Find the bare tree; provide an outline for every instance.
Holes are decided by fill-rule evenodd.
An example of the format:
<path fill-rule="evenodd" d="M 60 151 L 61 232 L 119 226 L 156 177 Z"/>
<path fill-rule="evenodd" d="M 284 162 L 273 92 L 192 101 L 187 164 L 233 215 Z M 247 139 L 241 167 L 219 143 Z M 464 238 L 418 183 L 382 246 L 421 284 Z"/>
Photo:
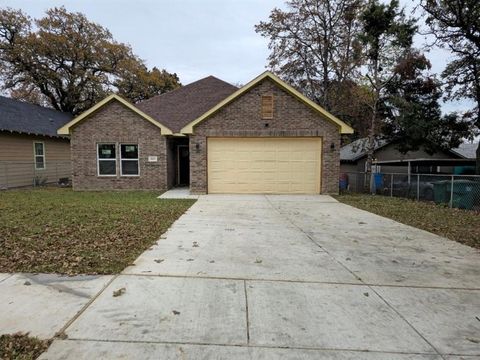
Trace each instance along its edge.
<path fill-rule="evenodd" d="M 358 16 L 363 4 L 363 0 L 292 0 L 287 2 L 288 11 L 277 9 L 272 10 L 269 21 L 260 23 L 255 27 L 257 32 L 270 40 L 269 46 L 271 53 L 268 59 L 270 68 L 291 83 L 295 85 L 328 110 L 332 110 L 332 103 L 331 98 L 334 93 L 333 88 L 339 89 L 338 85 L 356 77 L 361 63 L 361 48 L 356 35 L 360 28 Z"/>
<path fill-rule="evenodd" d="M 361 15 L 362 29 L 360 36 L 365 51 L 366 65 L 365 79 L 371 89 L 369 104 L 371 111 L 371 118 L 368 133 L 368 140 L 366 145 L 367 155 L 367 172 L 371 172 L 374 155 L 376 140 L 381 131 L 379 125 L 383 119 L 381 112 L 381 103 L 387 86 L 395 75 L 395 67 L 399 62 L 410 50 L 416 28 L 414 20 L 406 18 L 403 9 L 399 8 L 398 0 L 391 0 L 388 4 L 381 3 L 377 0 L 370 0 L 368 4 Z M 370 191 L 374 191 L 373 176 L 370 176 Z"/>

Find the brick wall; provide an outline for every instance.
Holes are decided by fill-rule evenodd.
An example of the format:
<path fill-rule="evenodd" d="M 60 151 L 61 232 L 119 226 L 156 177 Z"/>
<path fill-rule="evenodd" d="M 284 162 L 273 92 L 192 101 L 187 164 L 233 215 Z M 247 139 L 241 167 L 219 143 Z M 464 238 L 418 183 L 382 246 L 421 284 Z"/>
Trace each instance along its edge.
<path fill-rule="evenodd" d="M 209 118 L 198 125 L 194 129 L 194 134 L 190 136 L 190 167 L 191 181 L 190 188 L 193 193 L 207 193 L 207 140 L 208 136 L 257 137 L 266 137 L 273 136 L 290 137 L 317 136 L 323 138 L 322 162 L 321 193 L 334 194 L 338 193 L 340 135 L 338 127 L 330 122 L 306 105 L 288 93 L 278 87 L 271 81 L 266 79 Z M 260 110 L 262 94 L 274 94 L 274 119 L 262 120 Z M 335 149 L 330 149 L 333 142 Z"/>
<path fill-rule="evenodd" d="M 74 127 L 71 138 L 71 149 L 73 168 L 73 186 L 75 190 L 108 190 L 112 189 L 121 190 L 148 189 L 163 190 L 167 189 L 166 140 L 166 136 L 161 136 L 160 129 L 129 109 L 114 100 Z M 136 177 L 121 177 L 119 169 L 119 161 L 117 161 L 117 177 L 97 177 L 96 143 L 134 143 L 139 145 L 139 163 L 140 175 Z M 148 156 L 158 156 L 158 161 L 154 163 L 147 162 Z"/>

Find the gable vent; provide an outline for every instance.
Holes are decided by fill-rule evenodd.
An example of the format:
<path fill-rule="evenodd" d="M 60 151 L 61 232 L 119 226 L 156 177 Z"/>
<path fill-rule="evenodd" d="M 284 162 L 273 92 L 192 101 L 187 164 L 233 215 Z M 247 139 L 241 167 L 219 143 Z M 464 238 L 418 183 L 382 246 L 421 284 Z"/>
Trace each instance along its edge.
<path fill-rule="evenodd" d="M 261 98 L 261 115 L 262 119 L 273 119 L 273 95 L 262 95 Z"/>

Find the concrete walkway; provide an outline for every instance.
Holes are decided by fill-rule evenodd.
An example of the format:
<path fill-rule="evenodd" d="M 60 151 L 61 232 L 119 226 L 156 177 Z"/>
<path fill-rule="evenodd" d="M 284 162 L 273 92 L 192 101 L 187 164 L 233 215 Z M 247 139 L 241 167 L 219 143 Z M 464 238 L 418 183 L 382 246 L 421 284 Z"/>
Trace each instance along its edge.
<path fill-rule="evenodd" d="M 160 199 L 198 199 L 200 195 L 195 195 L 190 193 L 190 191 L 188 187 L 180 187 L 176 188 L 173 188 L 164 192 L 164 193 L 157 197 Z"/>
<path fill-rule="evenodd" d="M 106 287 L 66 329 L 67 339 L 55 341 L 41 359 L 109 359 L 126 358 L 159 359 L 339 359 L 345 360 L 480 359 L 480 254 L 476 250 L 439 237 L 339 203 L 327 196 L 221 196 L 205 195 L 149 250 Z M 121 296 L 114 296 L 114 292 L 121 289 Z"/>
<path fill-rule="evenodd" d="M 31 335 L 43 339 L 49 339 L 62 331 L 76 315 L 86 307 L 89 303 L 111 280 L 113 276 L 64 276 L 53 274 L 10 274 L 0 273 L 0 334 L 12 334 L 18 332 L 27 332 Z"/>

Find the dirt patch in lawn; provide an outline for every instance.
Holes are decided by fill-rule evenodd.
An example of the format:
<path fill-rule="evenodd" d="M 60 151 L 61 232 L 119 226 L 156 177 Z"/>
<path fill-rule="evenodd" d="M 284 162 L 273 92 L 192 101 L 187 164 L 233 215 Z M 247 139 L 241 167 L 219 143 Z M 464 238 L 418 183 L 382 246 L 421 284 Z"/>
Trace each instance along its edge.
<path fill-rule="evenodd" d="M 154 192 L 74 192 L 69 189 L 44 189 L 40 190 L 13 190 L 0 192 L 0 272 L 33 272 L 75 274 L 111 274 L 120 272 L 156 241 L 164 231 L 196 201 L 192 200 L 177 200 L 157 199 L 158 193 Z"/>
<path fill-rule="evenodd" d="M 0 359 L 5 360 L 34 360 L 49 347 L 51 340 L 41 340 L 34 337 L 30 337 L 26 334 L 17 333 L 17 334 L 0 335 Z"/>
<path fill-rule="evenodd" d="M 450 208 L 432 203 L 428 202 L 419 202 L 407 199 L 374 195 L 356 194 L 337 195 L 336 199 L 347 204 L 397 221 L 412 226 L 419 228 L 476 248 L 480 248 L 480 214 L 479 212 Z"/>

